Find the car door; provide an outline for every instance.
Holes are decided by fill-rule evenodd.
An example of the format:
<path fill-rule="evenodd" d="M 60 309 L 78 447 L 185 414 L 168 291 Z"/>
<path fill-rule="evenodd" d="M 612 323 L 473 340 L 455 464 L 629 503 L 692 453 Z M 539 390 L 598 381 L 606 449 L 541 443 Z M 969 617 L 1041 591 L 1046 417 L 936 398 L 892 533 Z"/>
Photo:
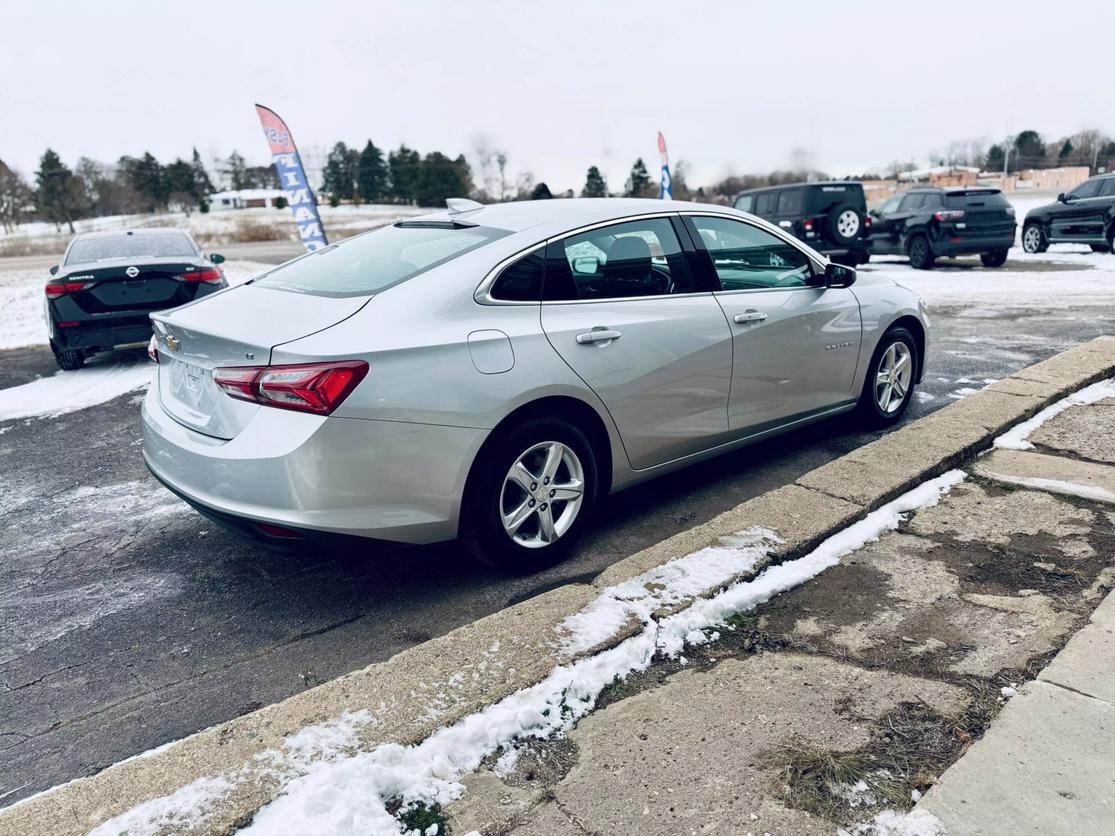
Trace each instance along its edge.
<path fill-rule="evenodd" d="M 554 349 L 603 402 L 615 423 L 632 467 L 641 470 L 721 443 L 728 435 L 727 408 L 732 376 L 732 333 L 707 283 L 702 287 L 679 238 L 680 219 L 674 214 L 603 225 L 549 242 L 547 249 L 541 324 Z"/>
<path fill-rule="evenodd" d="M 1063 241 L 1077 241 L 1093 239 L 1097 242 L 1103 241 L 1105 199 L 1100 195 L 1101 179 L 1090 179 L 1081 184 L 1066 195 L 1064 201 L 1056 205 L 1052 211 L 1049 238 L 1050 242 Z"/>
<path fill-rule="evenodd" d="M 733 332 L 733 371 L 728 413 L 732 432 L 758 431 L 849 403 L 858 396 L 856 368 L 861 338 L 860 304 L 849 288 L 825 288 L 818 266 L 802 248 L 764 228 L 729 217 L 694 214 L 684 216 L 699 253 L 700 265 L 714 275 L 721 288 L 714 293 Z"/>
<path fill-rule="evenodd" d="M 888 253 L 905 255 L 907 222 L 919 213 L 925 200 L 931 196 L 921 192 L 912 192 L 904 195 L 890 219 L 891 224 L 890 243 Z"/>
<path fill-rule="evenodd" d="M 788 233 L 800 238 L 802 231 L 801 223 L 804 197 L 804 189 L 800 187 L 782 189 L 778 194 L 778 199 L 775 208 L 774 222 Z"/>
<path fill-rule="evenodd" d="M 895 227 L 894 215 L 903 198 L 900 194 L 887 200 L 877 209 L 871 213 L 872 221 L 870 233 L 870 240 L 873 252 L 877 254 L 889 254 L 895 252 L 894 231 Z"/>

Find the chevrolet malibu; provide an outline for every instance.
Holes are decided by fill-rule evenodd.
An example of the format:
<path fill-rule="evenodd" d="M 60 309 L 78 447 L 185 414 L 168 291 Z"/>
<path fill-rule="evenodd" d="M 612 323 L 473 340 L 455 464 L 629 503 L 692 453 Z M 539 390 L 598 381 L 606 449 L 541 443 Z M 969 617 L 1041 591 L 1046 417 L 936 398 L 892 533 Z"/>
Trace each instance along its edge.
<path fill-rule="evenodd" d="M 689 203 L 614 199 L 554 200 L 486 206 L 454 198 L 446 212 L 405 220 L 298 258 L 246 283 L 152 317 L 158 376 L 143 404 L 144 458 L 158 480 L 211 519 L 249 538 L 279 547 L 343 537 L 420 544 L 458 538 L 479 558 L 514 571 L 532 571 L 567 556 L 601 497 L 693 463 L 852 409 L 876 427 L 900 420 L 924 371 L 929 324 L 920 298 L 900 285 L 836 265 L 776 227 L 736 210 Z"/>

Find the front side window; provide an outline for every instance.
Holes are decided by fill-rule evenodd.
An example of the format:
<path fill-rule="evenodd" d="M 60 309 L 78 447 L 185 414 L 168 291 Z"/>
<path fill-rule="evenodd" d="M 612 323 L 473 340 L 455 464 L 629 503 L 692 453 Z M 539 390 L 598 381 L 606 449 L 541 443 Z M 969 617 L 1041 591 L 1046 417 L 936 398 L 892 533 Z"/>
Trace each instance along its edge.
<path fill-rule="evenodd" d="M 916 210 L 922 206 L 925 196 L 923 193 L 913 193 L 904 196 L 899 207 L 899 211 L 904 212 L 910 212 Z"/>
<path fill-rule="evenodd" d="M 669 218 L 652 218 L 612 225 L 571 236 L 551 244 L 548 250 L 544 296 L 547 301 L 630 298 L 694 292 L 696 287 L 686 258 Z"/>
<path fill-rule="evenodd" d="M 1074 189 L 1070 193 L 1070 197 L 1077 199 L 1094 197 L 1099 193 L 1100 181 L 1094 179 L 1086 181 Z"/>
<path fill-rule="evenodd" d="M 812 264 L 806 254 L 785 240 L 767 231 L 746 223 L 722 218 L 697 216 L 691 219 L 701 241 L 708 253 L 724 290 L 738 290 L 803 287 L 809 285 L 813 276 Z"/>
<path fill-rule="evenodd" d="M 734 207 L 738 210 L 746 212 L 752 212 L 754 203 L 754 195 L 744 195 L 737 198 Z M 1114 178 L 1112 182 L 1115 182 Z"/>
<path fill-rule="evenodd" d="M 881 217 L 891 214 L 896 211 L 903 198 L 899 196 L 888 199 L 881 206 L 876 213 Z"/>
<path fill-rule="evenodd" d="M 255 285 L 281 290 L 330 297 L 341 297 L 373 295 L 509 234 L 504 230 L 487 227 L 462 227 L 443 225 L 408 225 L 404 222 L 355 237 L 317 251 L 277 268 L 254 281 Z"/>

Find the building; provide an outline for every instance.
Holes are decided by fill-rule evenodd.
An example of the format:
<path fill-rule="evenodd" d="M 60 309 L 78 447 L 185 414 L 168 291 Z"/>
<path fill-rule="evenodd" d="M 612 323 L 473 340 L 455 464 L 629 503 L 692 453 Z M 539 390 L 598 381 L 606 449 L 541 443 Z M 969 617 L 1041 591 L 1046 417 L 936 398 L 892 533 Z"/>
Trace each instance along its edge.
<path fill-rule="evenodd" d="M 225 209 L 266 208 L 283 208 L 286 204 L 286 195 L 281 189 L 261 189 L 255 188 L 218 192 L 210 195 L 209 199 L 211 208 L 216 210 Z"/>

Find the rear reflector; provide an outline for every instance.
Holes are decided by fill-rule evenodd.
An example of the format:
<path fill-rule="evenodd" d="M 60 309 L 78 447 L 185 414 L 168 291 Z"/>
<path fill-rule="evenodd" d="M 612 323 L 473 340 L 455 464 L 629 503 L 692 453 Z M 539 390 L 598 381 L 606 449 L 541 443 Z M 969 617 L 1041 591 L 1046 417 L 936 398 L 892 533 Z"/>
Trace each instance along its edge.
<path fill-rule="evenodd" d="M 82 324 L 78 321 L 63 321 L 58 323 L 58 327 L 65 328 L 76 327 Z"/>
<path fill-rule="evenodd" d="M 160 361 L 157 346 L 157 340 L 155 335 L 153 334 L 147 346 L 147 352 L 150 360 L 158 364 Z"/>
<path fill-rule="evenodd" d="M 958 220 L 964 218 L 966 214 L 966 210 L 943 210 L 935 213 L 934 217 L 939 221 L 947 221 Z"/>
<path fill-rule="evenodd" d="M 300 539 L 301 535 L 299 533 L 281 526 L 261 522 L 256 524 L 257 529 L 266 535 L 272 537 L 287 539 Z"/>
<path fill-rule="evenodd" d="M 275 407 L 324 415 L 330 414 L 340 405 L 367 374 L 369 367 L 365 361 L 354 360 L 327 363 L 217 368 L 212 373 L 215 384 L 230 397 Z"/>
<path fill-rule="evenodd" d="M 178 274 L 177 278 L 183 281 L 190 282 L 200 282 L 214 284 L 220 283 L 223 277 L 221 272 L 215 269 Z"/>
<path fill-rule="evenodd" d="M 57 299 L 66 294 L 78 292 L 93 285 L 91 283 L 77 282 L 61 282 L 59 283 L 48 283 L 45 287 L 45 294 L 48 299 Z"/>

